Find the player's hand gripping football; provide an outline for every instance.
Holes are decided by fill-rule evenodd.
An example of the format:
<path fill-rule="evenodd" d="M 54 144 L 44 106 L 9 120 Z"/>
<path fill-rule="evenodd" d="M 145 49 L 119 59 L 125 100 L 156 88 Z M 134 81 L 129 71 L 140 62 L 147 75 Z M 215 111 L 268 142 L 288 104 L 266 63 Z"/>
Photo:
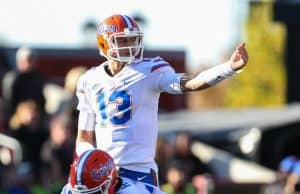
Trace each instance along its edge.
<path fill-rule="evenodd" d="M 245 47 L 245 43 L 241 43 L 236 49 L 232 55 L 230 59 L 233 70 L 237 71 L 243 68 L 247 63 L 248 59 L 248 55 L 247 51 Z"/>

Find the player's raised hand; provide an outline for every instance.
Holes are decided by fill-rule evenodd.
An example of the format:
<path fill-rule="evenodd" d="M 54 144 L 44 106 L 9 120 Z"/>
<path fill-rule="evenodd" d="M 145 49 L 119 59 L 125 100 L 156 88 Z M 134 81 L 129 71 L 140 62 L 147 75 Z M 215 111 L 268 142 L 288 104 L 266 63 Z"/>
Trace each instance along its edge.
<path fill-rule="evenodd" d="M 232 55 L 230 59 L 233 70 L 237 71 L 238 70 L 242 69 L 247 63 L 248 59 L 248 55 L 247 51 L 245 47 L 245 43 L 241 43 L 236 49 Z"/>

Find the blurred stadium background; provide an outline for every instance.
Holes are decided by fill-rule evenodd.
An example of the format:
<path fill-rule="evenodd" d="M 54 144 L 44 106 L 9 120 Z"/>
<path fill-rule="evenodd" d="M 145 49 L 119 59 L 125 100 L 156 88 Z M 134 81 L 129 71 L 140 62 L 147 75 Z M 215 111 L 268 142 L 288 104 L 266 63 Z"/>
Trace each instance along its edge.
<path fill-rule="evenodd" d="M 72 155 L 72 147 L 76 130 L 76 112 L 74 108 L 73 90 L 68 88 L 68 78 L 73 73 L 75 78 L 70 78 L 72 84 L 76 83 L 76 77 L 82 71 L 103 61 L 96 48 L 95 30 L 99 21 L 108 15 L 116 13 L 123 13 L 134 17 L 144 29 L 145 37 L 145 56 L 154 56 L 159 55 L 169 61 L 178 72 L 198 72 L 208 67 L 222 62 L 227 59 L 236 45 L 244 41 L 249 53 L 249 64 L 242 73 L 206 91 L 176 96 L 172 95 L 162 94 L 160 102 L 159 122 L 160 136 L 156 159 L 161 167 L 161 183 L 167 183 L 167 169 L 166 165 L 176 151 L 177 135 L 186 132 L 190 135 L 189 145 L 192 152 L 201 162 L 201 170 L 209 175 L 212 187 L 208 192 L 219 194 L 229 193 L 262 194 L 280 192 L 281 183 L 278 182 L 280 160 L 289 155 L 300 156 L 300 92 L 298 84 L 300 83 L 300 66 L 299 62 L 300 46 L 300 0 L 255 1 L 245 0 L 202 1 L 198 2 L 144 1 L 132 1 L 128 3 L 115 0 L 110 2 L 90 0 L 79 2 L 72 2 L 67 0 L 41 1 L 32 0 L 24 1 L 10 0 L 1 4 L 0 11 L 0 76 L 2 81 L 0 111 L 0 193 L 59 193 L 60 187 L 66 180 L 70 159 L 65 155 Z M 44 79 L 43 92 L 45 99 L 40 128 L 44 133 L 18 134 L 14 128 L 14 112 L 9 112 L 8 104 L 10 100 L 6 98 L 4 76 L 10 71 L 16 68 L 16 50 L 24 46 L 32 48 L 35 54 L 37 71 Z M 41 147 L 30 159 L 37 157 L 40 163 L 36 164 L 29 160 L 28 147 L 37 145 Z M 58 133 L 56 124 L 65 129 Z M 60 144 L 59 138 L 54 136 L 65 136 Z M 27 141 L 23 140 L 28 136 L 32 138 Z M 59 110 L 65 104 L 64 111 Z M 37 142 L 29 145 L 28 141 Z M 52 149 L 42 149 L 48 146 Z"/>

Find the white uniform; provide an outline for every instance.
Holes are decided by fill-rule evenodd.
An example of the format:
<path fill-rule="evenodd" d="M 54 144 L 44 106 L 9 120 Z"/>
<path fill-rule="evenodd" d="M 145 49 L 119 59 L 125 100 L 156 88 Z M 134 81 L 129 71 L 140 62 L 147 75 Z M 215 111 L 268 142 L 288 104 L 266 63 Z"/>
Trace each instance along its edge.
<path fill-rule="evenodd" d="M 121 71 L 112 77 L 108 75 L 104 68 L 105 64 L 92 68 L 80 77 L 77 88 L 77 94 L 79 101 L 78 110 L 84 112 L 95 114 L 95 127 L 87 130 L 95 130 L 97 148 L 108 152 L 113 158 L 117 167 L 123 167 L 130 170 L 149 173 L 151 168 L 157 172 L 157 167 L 154 160 L 156 142 L 158 133 L 157 120 L 158 107 L 159 97 L 161 92 L 176 93 L 181 93 L 180 86 L 180 80 L 181 74 L 176 74 L 169 63 L 158 57 L 154 58 L 146 58 L 125 66 Z"/>

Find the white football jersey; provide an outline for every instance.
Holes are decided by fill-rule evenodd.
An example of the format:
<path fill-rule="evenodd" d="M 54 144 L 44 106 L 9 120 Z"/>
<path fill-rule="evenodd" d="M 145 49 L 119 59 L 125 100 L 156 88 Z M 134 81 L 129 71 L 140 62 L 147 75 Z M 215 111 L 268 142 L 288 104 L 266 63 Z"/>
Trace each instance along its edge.
<path fill-rule="evenodd" d="M 86 130 L 95 130 L 97 148 L 108 152 L 114 159 L 117 166 L 125 166 L 130 168 L 131 166 L 150 167 L 156 169 L 154 159 L 156 143 L 158 133 L 157 118 L 159 96 L 161 92 L 176 93 L 181 93 L 180 86 L 180 80 L 181 74 L 176 74 L 174 70 L 169 63 L 158 57 L 154 58 L 146 58 L 125 66 L 121 71 L 112 77 L 106 73 L 104 67 L 107 63 L 92 68 L 80 77 L 77 88 L 77 94 L 79 101 L 78 110 L 95 114 L 95 128 Z"/>

